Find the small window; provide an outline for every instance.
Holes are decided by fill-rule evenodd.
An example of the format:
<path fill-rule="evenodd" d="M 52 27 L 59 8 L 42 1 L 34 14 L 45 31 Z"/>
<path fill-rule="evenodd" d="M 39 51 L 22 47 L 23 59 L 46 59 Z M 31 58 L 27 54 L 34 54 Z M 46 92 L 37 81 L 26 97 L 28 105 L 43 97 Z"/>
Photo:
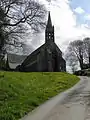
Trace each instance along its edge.
<path fill-rule="evenodd" d="M 51 35 L 50 32 L 49 35 Z"/>

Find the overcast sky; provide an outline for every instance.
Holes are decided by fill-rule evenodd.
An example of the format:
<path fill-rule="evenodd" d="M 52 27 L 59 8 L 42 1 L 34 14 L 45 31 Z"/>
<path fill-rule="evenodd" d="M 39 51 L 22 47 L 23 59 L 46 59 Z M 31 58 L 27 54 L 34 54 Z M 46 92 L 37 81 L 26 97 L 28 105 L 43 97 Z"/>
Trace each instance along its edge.
<path fill-rule="evenodd" d="M 51 0 L 51 1 L 51 5 L 49 6 L 47 1 L 50 1 L 50 0 L 37 0 L 40 2 L 44 3 L 47 8 L 47 9 L 51 11 L 51 16 L 52 22 L 55 28 L 55 41 L 56 43 L 63 52 L 64 52 L 66 48 L 70 41 L 77 39 L 81 39 L 87 36 L 89 37 L 90 35 L 90 0 Z M 29 43 L 35 48 L 33 49 L 35 49 L 45 42 L 45 36 L 43 31 L 42 35 L 40 34 L 34 36 L 32 40 L 30 38 L 28 42 Z"/>

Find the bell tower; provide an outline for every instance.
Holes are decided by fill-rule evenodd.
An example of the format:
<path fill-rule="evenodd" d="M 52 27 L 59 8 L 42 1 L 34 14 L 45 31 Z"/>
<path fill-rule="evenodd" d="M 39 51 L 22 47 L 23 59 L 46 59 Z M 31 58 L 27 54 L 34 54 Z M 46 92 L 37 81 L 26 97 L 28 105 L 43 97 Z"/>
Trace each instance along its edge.
<path fill-rule="evenodd" d="M 49 11 L 48 18 L 48 19 L 45 32 L 45 43 L 50 42 L 54 42 L 54 26 L 52 26 L 51 15 L 50 17 L 50 13 Z"/>

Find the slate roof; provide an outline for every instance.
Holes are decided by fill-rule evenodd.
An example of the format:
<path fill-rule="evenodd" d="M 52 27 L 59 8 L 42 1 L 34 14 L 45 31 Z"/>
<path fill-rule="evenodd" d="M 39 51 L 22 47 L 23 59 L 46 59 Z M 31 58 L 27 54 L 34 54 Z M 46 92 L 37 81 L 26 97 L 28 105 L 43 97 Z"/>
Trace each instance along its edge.
<path fill-rule="evenodd" d="M 45 47 L 45 44 L 42 45 L 34 51 L 29 55 L 27 56 L 23 63 L 23 64 L 27 62 L 30 58 L 31 57 L 36 55 L 40 52 L 41 48 Z"/>
<path fill-rule="evenodd" d="M 27 63 L 26 62 L 28 63 L 28 60 L 29 62 L 31 58 L 39 53 L 41 49 L 47 46 L 47 44 L 45 43 L 42 45 L 34 51 L 29 55 L 27 56 L 23 63 L 23 65 Z M 62 53 L 58 46 L 56 45 L 57 44 L 53 42 L 53 43 L 57 49 L 57 50 L 62 56 Z"/>
<path fill-rule="evenodd" d="M 27 55 L 20 55 L 9 53 L 8 52 L 8 57 L 9 65 L 11 69 L 15 69 L 17 65 L 18 66 L 19 65 L 26 59 Z"/>

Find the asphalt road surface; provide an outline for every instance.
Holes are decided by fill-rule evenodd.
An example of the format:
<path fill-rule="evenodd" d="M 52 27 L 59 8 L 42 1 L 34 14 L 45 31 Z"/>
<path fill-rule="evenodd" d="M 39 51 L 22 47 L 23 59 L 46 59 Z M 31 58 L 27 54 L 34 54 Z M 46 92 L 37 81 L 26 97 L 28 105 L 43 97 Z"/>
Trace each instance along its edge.
<path fill-rule="evenodd" d="M 75 86 L 68 90 L 56 96 L 39 107 L 37 108 L 33 111 L 27 115 L 23 118 L 20 120 L 90 120 L 90 78 L 83 76 L 81 77 L 80 78 L 80 82 L 75 85 Z"/>

